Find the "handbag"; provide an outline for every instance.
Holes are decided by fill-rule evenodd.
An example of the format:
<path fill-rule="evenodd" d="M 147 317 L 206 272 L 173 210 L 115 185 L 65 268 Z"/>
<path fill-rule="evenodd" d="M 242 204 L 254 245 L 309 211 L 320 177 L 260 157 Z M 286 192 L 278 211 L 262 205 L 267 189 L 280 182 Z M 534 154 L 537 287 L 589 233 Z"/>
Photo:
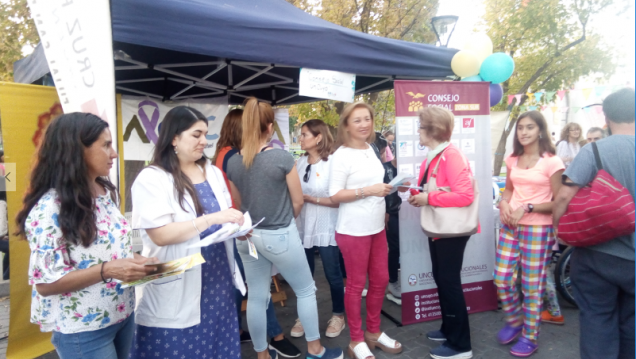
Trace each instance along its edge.
<path fill-rule="evenodd" d="M 476 179 L 472 176 L 471 180 L 474 193 L 474 197 L 473 201 L 470 205 L 463 207 L 437 207 L 429 205 L 421 207 L 420 223 L 425 234 L 430 238 L 444 238 L 468 236 L 477 233 L 479 224 L 478 214 L 479 196 L 478 184 Z M 434 169 L 429 181 L 426 183 L 430 166 L 426 169 L 424 176 L 420 185 L 426 193 L 438 191 L 451 192 L 450 187 L 437 187 L 436 179 L 441 157 Z M 445 151 L 438 156 L 443 156 Z"/>
<path fill-rule="evenodd" d="M 591 183 L 578 191 L 569 204 L 565 214 L 561 217 L 558 227 L 558 237 L 569 245 L 581 247 L 600 244 L 621 236 L 633 234 L 635 230 L 635 205 L 634 200 L 629 191 L 607 172 L 603 168 L 598 149 L 596 143 L 591 143 L 598 171 L 597 175 Z"/>

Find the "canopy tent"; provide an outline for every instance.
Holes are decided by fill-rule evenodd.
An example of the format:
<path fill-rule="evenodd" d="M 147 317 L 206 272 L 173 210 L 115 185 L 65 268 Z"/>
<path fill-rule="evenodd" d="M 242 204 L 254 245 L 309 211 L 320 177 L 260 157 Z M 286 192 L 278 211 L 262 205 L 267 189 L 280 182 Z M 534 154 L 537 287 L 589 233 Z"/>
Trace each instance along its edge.
<path fill-rule="evenodd" d="M 111 0 L 116 87 L 119 94 L 142 95 L 163 100 L 172 100 L 201 97 L 229 96 L 230 104 L 242 103 L 245 97 L 254 96 L 277 106 L 311 101 L 315 99 L 298 95 L 299 68 L 303 67 L 352 73 L 357 74 L 356 94 L 379 91 L 393 88 L 393 79 L 441 79 L 454 75 L 449 64 L 456 50 L 374 36 L 342 27 L 313 16 L 282 0 L 220 0 L 214 1 L 192 0 L 139 0 L 132 2 L 124 0 Z M 14 64 L 14 78 L 16 82 L 33 83 L 49 72 L 44 53 L 39 46 L 34 53 Z"/>

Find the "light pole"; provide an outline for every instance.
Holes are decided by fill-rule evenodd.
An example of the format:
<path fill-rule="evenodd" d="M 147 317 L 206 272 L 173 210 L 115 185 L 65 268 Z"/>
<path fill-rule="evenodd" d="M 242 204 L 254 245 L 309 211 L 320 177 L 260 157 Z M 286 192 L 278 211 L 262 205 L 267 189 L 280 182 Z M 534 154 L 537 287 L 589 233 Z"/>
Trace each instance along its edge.
<path fill-rule="evenodd" d="M 451 36 L 458 20 L 458 16 L 452 15 L 447 15 L 443 16 L 437 16 L 432 18 L 431 21 L 432 26 L 435 33 L 440 46 L 447 47 Z"/>

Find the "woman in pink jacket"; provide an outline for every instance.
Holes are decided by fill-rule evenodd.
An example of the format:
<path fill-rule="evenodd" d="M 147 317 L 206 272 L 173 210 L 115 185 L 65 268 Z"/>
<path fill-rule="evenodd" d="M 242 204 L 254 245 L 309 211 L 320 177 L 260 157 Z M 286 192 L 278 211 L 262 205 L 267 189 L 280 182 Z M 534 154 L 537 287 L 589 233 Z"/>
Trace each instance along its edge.
<path fill-rule="evenodd" d="M 426 160 L 422 164 L 418 184 L 428 183 L 434 169 L 439 161 L 439 167 L 436 179 L 438 187 L 450 187 L 450 192 L 437 191 L 428 193 L 413 194 L 408 201 L 411 205 L 418 207 L 430 205 L 440 207 L 466 207 L 474 201 L 474 193 L 472 183 L 472 175 L 468 162 L 460 150 L 449 142 L 454 126 L 454 115 L 446 109 L 435 107 L 429 107 L 419 110 L 420 124 L 419 132 L 420 144 L 429 148 Z M 443 342 L 441 346 L 430 350 L 431 358 L 472 358 L 469 321 L 460 277 L 465 248 L 470 236 L 437 239 L 428 238 L 434 280 L 438 288 L 439 299 L 443 320 L 440 330 L 427 333 L 428 339 Z"/>

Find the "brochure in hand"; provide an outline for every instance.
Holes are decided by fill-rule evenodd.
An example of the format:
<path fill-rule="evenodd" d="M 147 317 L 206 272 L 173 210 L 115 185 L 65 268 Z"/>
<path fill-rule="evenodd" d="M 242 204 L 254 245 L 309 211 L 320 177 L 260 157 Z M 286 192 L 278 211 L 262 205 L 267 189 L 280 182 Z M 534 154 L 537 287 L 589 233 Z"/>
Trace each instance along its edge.
<path fill-rule="evenodd" d="M 170 261 L 161 263 L 149 263 L 145 266 L 153 266 L 157 267 L 157 271 L 152 274 L 135 281 L 121 283 L 121 288 L 124 288 L 146 284 L 163 278 L 182 274 L 195 266 L 205 263 L 204 257 L 199 253 L 193 255 Z"/>
<path fill-rule="evenodd" d="M 396 192 L 399 186 L 404 187 L 404 184 L 409 182 L 413 184 L 416 179 L 417 178 L 413 176 L 408 174 L 402 173 L 398 173 L 389 184 L 389 185 L 393 186 L 393 188 L 390 193 L 390 194 Z"/>
<path fill-rule="evenodd" d="M 230 223 L 226 224 L 218 231 L 206 237 L 197 243 L 187 247 L 189 248 L 204 247 L 212 244 L 221 242 L 243 236 L 247 234 L 260 224 L 265 218 L 263 218 L 255 224 L 252 224 L 252 220 L 248 211 L 244 215 L 244 222 L 242 227 L 235 223 Z"/>

